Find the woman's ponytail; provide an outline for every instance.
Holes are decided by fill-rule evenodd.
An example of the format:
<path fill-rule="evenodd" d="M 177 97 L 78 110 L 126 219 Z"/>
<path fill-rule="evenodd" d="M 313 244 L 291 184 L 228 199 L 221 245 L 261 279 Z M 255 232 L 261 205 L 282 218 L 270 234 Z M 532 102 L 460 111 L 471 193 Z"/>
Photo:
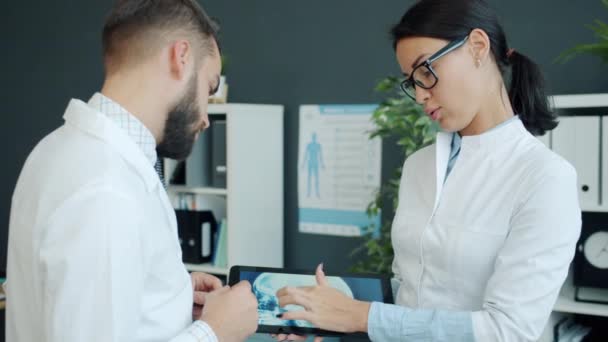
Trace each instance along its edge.
<path fill-rule="evenodd" d="M 524 55 L 512 49 L 509 53 L 508 60 L 511 67 L 511 80 L 508 93 L 513 109 L 519 116 L 527 130 L 534 135 L 541 135 L 557 126 L 557 118 L 554 112 L 550 109 L 548 99 L 545 93 L 544 79 L 538 65 Z"/>

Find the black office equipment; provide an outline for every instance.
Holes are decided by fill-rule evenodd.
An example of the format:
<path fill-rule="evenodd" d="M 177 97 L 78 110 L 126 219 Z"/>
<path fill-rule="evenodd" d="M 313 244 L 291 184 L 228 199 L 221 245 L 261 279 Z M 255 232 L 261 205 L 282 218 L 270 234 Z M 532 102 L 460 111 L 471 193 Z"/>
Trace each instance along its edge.
<path fill-rule="evenodd" d="M 184 263 L 189 263 L 198 264 L 212 261 L 215 239 L 215 234 L 217 230 L 217 223 L 211 211 L 200 211 L 175 209 L 178 225 L 178 232 L 180 243 L 182 250 L 182 259 Z"/>
<path fill-rule="evenodd" d="M 581 235 L 576 250 L 574 261 L 574 272 L 575 300 L 584 302 L 603 303 L 608 303 L 608 213 L 604 212 L 582 212 L 582 228 Z"/>

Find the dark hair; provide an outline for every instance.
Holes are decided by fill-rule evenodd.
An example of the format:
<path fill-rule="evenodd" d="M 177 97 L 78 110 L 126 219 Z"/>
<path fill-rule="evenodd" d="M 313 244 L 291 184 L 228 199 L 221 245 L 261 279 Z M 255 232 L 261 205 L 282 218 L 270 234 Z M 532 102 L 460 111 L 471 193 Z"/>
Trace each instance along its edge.
<path fill-rule="evenodd" d="M 450 41 L 464 37 L 476 28 L 483 30 L 489 36 L 492 54 L 500 71 L 504 75 L 507 68 L 511 66 L 511 77 L 508 92 L 512 107 L 519 116 L 527 130 L 534 135 L 541 135 L 557 126 L 557 120 L 556 116 L 549 107 L 548 100 L 545 93 L 544 80 L 539 67 L 534 62 L 524 55 L 514 50 L 509 50 L 505 34 L 494 12 L 484 0 L 421 0 L 408 10 L 397 24 L 392 28 L 391 33 L 394 48 L 401 39 L 412 37 L 427 37 L 443 39 Z"/>
<path fill-rule="evenodd" d="M 132 44 L 143 39 L 143 34 L 150 33 L 148 39 L 158 41 L 161 33 L 183 31 L 194 36 L 204 57 L 213 53 L 213 40 L 219 46 L 218 33 L 219 27 L 205 12 L 195 0 L 116 0 L 112 9 L 105 22 L 102 35 L 102 39 L 104 59 L 108 65 L 108 58 L 121 58 L 123 52 L 128 49 L 126 45 L 132 48 Z M 145 50 L 140 53 L 150 53 Z"/>

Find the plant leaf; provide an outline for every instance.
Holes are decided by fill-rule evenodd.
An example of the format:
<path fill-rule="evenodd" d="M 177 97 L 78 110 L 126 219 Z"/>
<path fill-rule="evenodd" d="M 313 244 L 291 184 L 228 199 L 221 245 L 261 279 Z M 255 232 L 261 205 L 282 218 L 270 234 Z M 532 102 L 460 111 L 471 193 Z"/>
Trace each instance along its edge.
<path fill-rule="evenodd" d="M 375 89 L 385 95 L 379 106 L 374 112 L 371 120 L 375 127 L 369 133 L 369 139 L 394 137 L 405 158 L 411 155 L 421 148 L 434 142 L 438 126 L 424 112 L 421 106 L 403 94 L 399 87 L 402 77 L 390 76 L 377 83 Z M 362 244 L 349 253 L 351 257 L 360 259 L 350 269 L 354 272 L 365 272 L 391 274 L 394 254 L 390 238 L 391 222 L 385 222 L 378 227 L 372 224 L 363 229 L 364 233 Z M 373 218 L 381 214 L 382 210 L 387 210 L 389 215 L 393 216 L 398 204 L 399 188 L 402 171 L 401 166 L 392 171 L 392 177 L 384 182 L 380 189 L 376 192 L 374 200 L 367 205 L 366 212 L 369 218 Z"/>
<path fill-rule="evenodd" d="M 608 25 L 602 21 L 596 19 L 592 24 L 584 25 L 589 29 L 593 31 L 595 35 L 599 40 L 599 42 L 586 44 L 580 44 L 561 53 L 554 61 L 557 63 L 565 63 L 577 56 L 581 54 L 588 54 L 599 57 L 604 64 L 608 64 Z M 608 9 L 608 0 L 602 0 L 602 4 Z"/>

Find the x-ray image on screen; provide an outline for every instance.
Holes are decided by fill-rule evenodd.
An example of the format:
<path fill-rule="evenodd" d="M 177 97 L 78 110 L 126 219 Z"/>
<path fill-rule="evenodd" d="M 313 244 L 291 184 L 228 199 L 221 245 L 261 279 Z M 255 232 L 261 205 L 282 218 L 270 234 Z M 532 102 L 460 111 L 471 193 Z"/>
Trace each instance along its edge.
<path fill-rule="evenodd" d="M 283 308 L 279 307 L 278 298 L 275 296 L 278 290 L 286 286 L 294 287 L 309 286 L 315 286 L 317 283 L 314 275 L 272 273 L 266 272 L 253 272 L 245 271 L 240 273 L 240 280 L 248 280 L 252 285 L 252 290 L 258 301 L 258 309 L 259 319 L 258 324 L 263 325 L 288 326 L 311 328 L 315 326 L 305 321 L 284 320 L 276 317 L 278 314 L 289 311 L 304 310 L 303 307 L 295 305 L 288 305 Z M 369 301 L 383 301 L 383 297 L 380 280 L 371 278 L 356 278 L 328 276 L 327 281 L 330 286 L 340 291 L 350 298 Z"/>

